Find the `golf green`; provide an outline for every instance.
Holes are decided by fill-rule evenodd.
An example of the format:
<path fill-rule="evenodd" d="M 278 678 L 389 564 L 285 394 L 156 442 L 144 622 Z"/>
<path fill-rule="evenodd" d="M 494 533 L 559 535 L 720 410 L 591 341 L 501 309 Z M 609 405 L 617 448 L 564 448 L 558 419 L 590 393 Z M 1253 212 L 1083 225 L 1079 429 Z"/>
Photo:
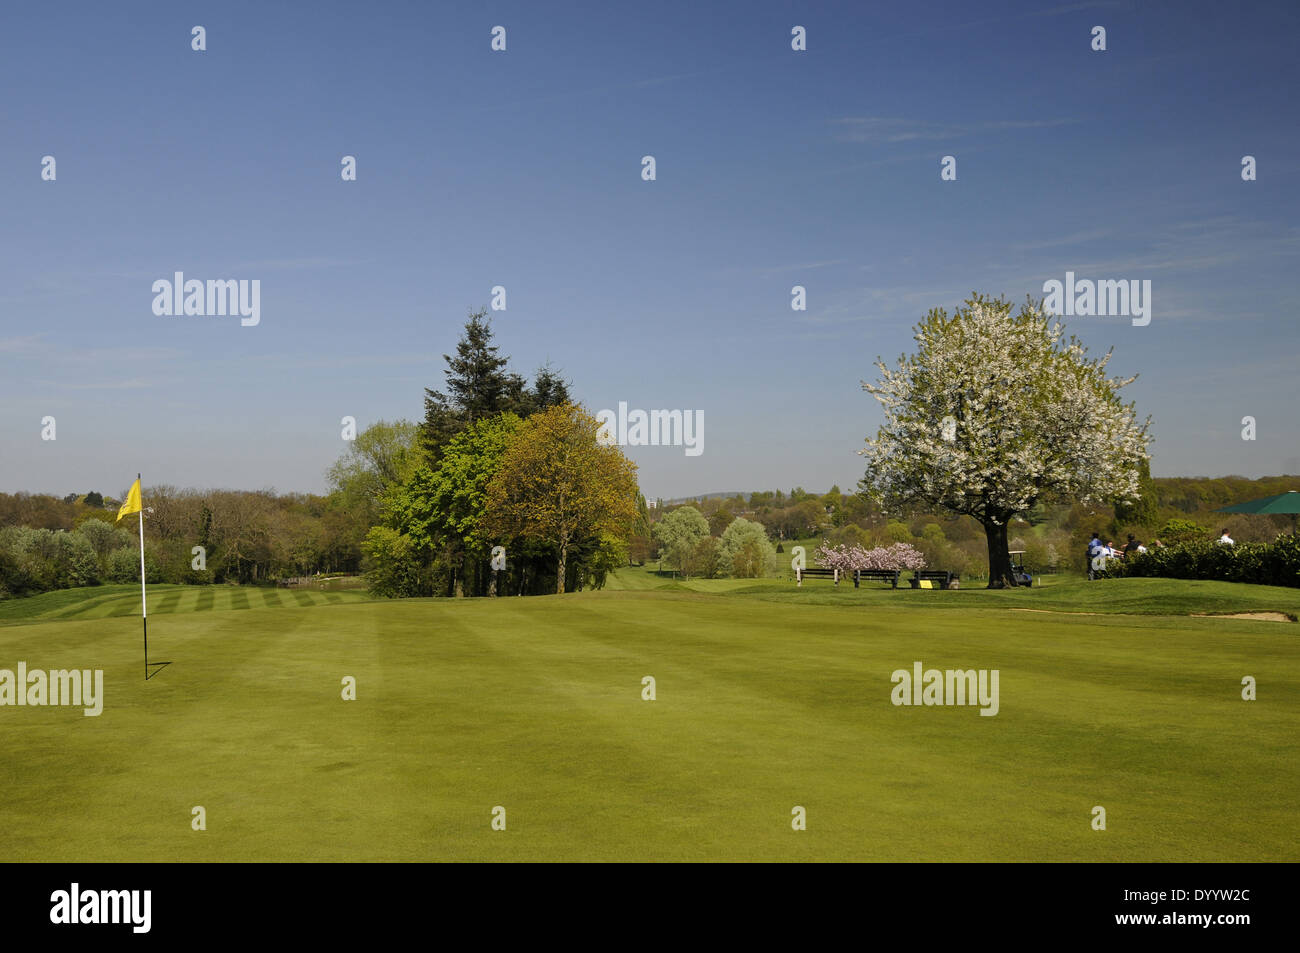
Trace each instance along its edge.
<path fill-rule="evenodd" d="M 308 593 L 313 604 L 258 591 L 158 589 L 160 613 L 150 615 L 150 661 L 170 662 L 144 680 L 139 619 L 121 613 L 130 593 L 83 590 L 1 604 L 0 669 L 103 669 L 103 712 L 88 718 L 79 707 L 0 706 L 0 860 L 120 861 L 349 860 L 713 860 L 1294 861 L 1300 859 L 1300 822 L 1294 800 L 1300 776 L 1300 644 L 1295 623 L 1190 617 L 1188 611 L 1225 611 L 1232 598 L 1173 580 L 1118 580 L 1107 590 L 1069 584 L 1037 594 L 1064 612 L 1023 612 L 1000 594 L 836 589 L 831 584 L 648 588 L 640 575 L 625 589 L 536 598 L 376 601 L 356 592 Z M 923 668 L 999 671 L 997 715 L 982 715 L 979 705 L 894 705 L 892 672 Z M 1267 603 L 1294 614 L 1296 594 L 1234 585 L 1246 612 Z M 1174 614 L 1075 615 L 1121 605 L 1129 600 L 1184 610 Z M 1258 700 L 1242 700 L 1245 676 L 1257 680 Z M 342 698 L 345 675 L 355 679 L 355 701 Z M 643 677 L 654 677 L 654 700 L 643 699 Z M 1093 829 L 1095 807 L 1105 809 L 1105 830 Z M 804 809 L 806 830 L 791 825 L 796 807 Z M 497 807 L 504 808 L 505 830 L 492 828 Z"/>

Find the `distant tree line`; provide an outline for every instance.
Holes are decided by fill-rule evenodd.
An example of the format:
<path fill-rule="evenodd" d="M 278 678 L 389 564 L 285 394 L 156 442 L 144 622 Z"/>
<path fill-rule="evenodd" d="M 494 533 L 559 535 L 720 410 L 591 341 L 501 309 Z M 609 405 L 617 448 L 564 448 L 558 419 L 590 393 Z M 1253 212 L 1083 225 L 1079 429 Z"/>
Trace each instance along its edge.
<path fill-rule="evenodd" d="M 365 527 L 358 526 L 337 498 L 271 492 L 179 490 L 170 486 L 148 486 L 144 488 L 146 573 L 148 581 L 193 584 L 226 583 L 254 584 L 318 572 L 359 572 Z M 138 523 L 133 515 L 115 523 L 118 500 L 105 498 L 100 506 L 89 505 L 84 496 L 70 500 L 20 493 L 0 496 L 0 595 L 13 596 L 75 586 L 139 581 Z"/>
<path fill-rule="evenodd" d="M 1289 526 L 1288 518 L 1215 514 L 1218 507 L 1296 489 L 1296 477 L 1151 478 L 1142 429 L 1114 393 L 1123 382 L 1104 378 L 1105 360 L 1087 362 L 1064 346 L 1031 305 L 1013 316 L 1009 303 L 976 297 L 954 315 L 933 311 L 920 326 L 930 343 L 871 388 L 891 408 L 890 425 L 876 438 L 878 459 L 854 491 L 769 490 L 649 507 L 636 486 L 635 468 L 616 447 L 602 445 L 594 418 L 572 402 L 569 383 L 545 365 L 528 381 L 498 351 L 485 309 L 470 313 L 454 355 L 447 355 L 444 386 L 425 390 L 423 421 L 379 421 L 358 434 L 328 473 L 328 495 L 145 487 L 146 572 L 152 581 L 263 584 L 284 576 L 364 572 L 373 591 L 390 596 L 538 594 L 600 586 L 619 565 L 651 563 L 689 576 L 753 578 L 787 570 L 783 554 L 793 542 L 870 550 L 908 544 L 932 566 L 976 577 L 989 575 L 990 553 L 1023 549 L 1025 563 L 1038 572 L 1082 567 L 1086 541 L 1096 532 L 1121 547 L 1131 533 L 1139 542 L 1205 543 L 1226 527 L 1238 542 L 1270 542 Z M 93 490 L 83 495 L 0 494 L 0 597 L 135 578 L 134 523 L 113 524 L 119 501 Z M 1020 465 L 991 467 L 1009 430 L 965 410 L 961 401 L 1034 403 L 1036 393 L 1076 394 L 1048 383 L 1073 374 L 1091 382 L 1086 415 L 1043 402 L 1041 414 L 1065 413 L 1069 421 L 1107 419 L 1126 435 L 1125 465 L 1114 473 L 1114 490 L 1078 486 L 1073 466 L 1056 459 L 1051 480 L 1024 477 Z M 1045 425 L 1031 413 L 1017 432 L 1040 455 L 1086 444 L 1091 454 L 1106 451 L 1110 437 Z M 998 513 L 949 505 L 970 496 L 973 485 L 1008 496 Z M 997 367 L 1002 375 L 955 393 L 942 376 Z M 942 492 L 929 502 L 912 492 L 926 474 L 946 474 Z M 914 394 L 910 379 L 924 379 L 933 399 L 913 408 L 894 393 Z M 1033 346 L 1041 358 L 1025 381 L 1016 354 Z M 903 468 L 890 449 L 917 457 Z M 957 401 L 941 419 L 929 419 L 951 399 Z"/>
<path fill-rule="evenodd" d="M 469 549 L 448 548 L 441 560 L 415 555 L 429 532 L 418 524 L 420 500 L 436 499 L 428 473 L 415 482 L 409 452 L 419 461 L 418 425 L 380 422 L 361 433 L 329 475 L 336 488 L 327 495 L 145 487 L 146 566 L 150 582 L 267 584 L 280 577 L 328 573 L 394 573 L 379 587 L 409 594 L 455 592 L 451 566 L 457 564 L 463 594 L 486 593 L 491 585 L 490 546 L 471 541 Z M 980 578 L 987 569 L 982 530 L 973 519 L 919 511 L 887 514 L 860 494 L 838 489 L 815 495 L 798 487 L 699 499 L 651 509 L 638 493 L 627 538 L 597 554 L 578 543 L 573 564 L 566 567 L 566 588 L 597 584 L 617 565 L 655 563 L 693 576 L 754 575 L 787 571 L 792 542 L 875 547 L 906 541 L 924 554 L 928 564 Z M 1010 528 L 1010 548 L 1027 550 L 1026 560 L 1038 571 L 1079 569 L 1093 530 L 1122 546 L 1129 533 L 1148 545 L 1156 538 L 1167 544 L 1211 542 L 1224 527 L 1240 543 L 1269 543 L 1291 527 L 1289 517 L 1215 514 L 1212 509 L 1297 488 L 1297 477 L 1152 478 L 1144 472 L 1141 505 L 1088 506 L 1068 503 L 1038 506 Z M 138 581 L 139 559 L 135 517 L 114 524 L 119 499 L 97 493 L 64 496 L 0 492 L 0 598 L 74 586 Z M 500 593 L 555 591 L 555 548 L 522 540 L 508 547 L 507 571 L 497 576 Z M 736 561 L 736 549 L 721 537 L 738 518 L 761 527 L 773 552 L 753 546 Z M 700 515 L 713 542 L 704 542 L 696 520 L 688 534 L 672 538 L 654 530 L 669 514 L 686 506 Z M 387 522 L 381 503 L 386 488 L 409 484 L 411 492 L 389 498 L 394 506 L 411 508 Z M 470 507 L 484 482 L 476 478 L 460 496 Z M 195 545 L 206 548 L 206 569 L 193 569 Z M 477 432 L 480 439 L 512 424 L 499 423 Z M 456 487 L 450 467 L 442 472 L 443 488 Z M 432 521 L 432 532 L 448 545 L 451 538 Z M 456 453 L 462 465 L 474 456 Z M 450 496 L 438 504 L 447 514 Z"/>
<path fill-rule="evenodd" d="M 508 358 L 499 355 L 485 309 L 471 313 L 455 355 L 446 355 L 445 389 L 426 389 L 424 421 L 379 421 L 358 434 L 327 474 L 328 495 L 144 487 L 146 575 L 153 582 L 268 584 L 284 576 L 364 572 L 374 592 L 392 596 L 534 594 L 602 586 L 609 571 L 627 563 L 629 538 L 639 528 L 648 533 L 645 501 L 637 490 L 634 465 L 617 448 L 598 441 L 598 422 L 570 399 L 569 384 L 547 366 L 538 370 L 531 383 L 509 369 Z M 0 494 L 0 598 L 60 588 L 139 579 L 139 555 L 135 516 L 116 524 L 117 500 L 94 491 L 82 495 Z M 494 571 L 492 557 L 497 546 L 504 551 Z"/>
<path fill-rule="evenodd" d="M 632 537 L 629 550 L 633 563 L 654 564 L 700 578 L 733 574 L 709 555 L 730 524 L 740 518 L 761 526 L 782 557 L 794 543 L 857 546 L 869 549 L 907 542 L 923 554 L 929 566 L 951 570 L 973 578 L 987 577 L 987 549 L 984 531 L 974 518 L 916 508 L 886 512 L 861 492 L 842 492 L 838 486 L 818 495 L 797 487 L 789 491 L 771 490 L 675 502 L 648 510 L 647 526 Z M 1291 527 L 1289 516 L 1228 515 L 1211 512 L 1218 507 L 1300 488 L 1297 477 L 1151 478 L 1145 465 L 1141 469 L 1141 495 L 1135 503 L 1083 504 L 1064 502 L 1037 505 L 1009 525 L 1009 549 L 1025 551 L 1024 560 L 1039 573 L 1082 569 L 1085 547 L 1094 530 L 1121 548 L 1130 534 L 1148 545 L 1156 538 L 1167 544 L 1213 541 L 1225 527 L 1238 542 L 1269 543 Z M 682 534 L 661 526 L 672 514 L 684 509 L 697 513 L 703 522 L 677 517 L 691 527 L 689 551 Z M 789 556 L 776 561 L 777 572 L 789 572 Z M 702 527 L 716 543 L 702 543 Z M 809 566 L 815 551 L 809 546 Z"/>
<path fill-rule="evenodd" d="M 446 530 L 448 518 L 462 526 L 486 482 L 482 465 L 473 480 L 454 479 L 455 466 L 470 466 L 475 454 L 454 452 L 455 465 L 412 479 L 419 458 L 418 424 L 379 422 L 361 433 L 329 475 L 335 489 L 328 495 L 145 487 L 146 566 L 150 582 L 264 584 L 285 576 L 370 571 L 384 592 L 454 593 L 453 561 L 461 578 L 461 593 L 484 594 L 491 588 L 490 547 L 485 539 L 456 550 Z M 788 547 L 795 541 L 870 548 L 908 542 L 924 554 L 928 564 L 981 578 L 986 566 L 981 529 L 974 519 L 922 512 L 887 514 L 860 494 L 833 489 L 817 495 L 798 488 L 699 499 L 651 509 L 637 494 L 629 533 L 622 544 L 589 551 L 589 541 L 573 545 L 574 562 L 566 568 L 566 588 L 597 584 L 617 565 L 654 563 L 693 576 L 737 575 L 745 578 L 788 570 Z M 1296 477 L 1151 478 L 1144 473 L 1140 505 L 1087 506 L 1067 503 L 1037 506 L 1011 527 L 1010 548 L 1027 550 L 1026 561 L 1039 572 L 1081 568 L 1086 543 L 1094 530 L 1122 546 L 1129 533 L 1148 545 L 1156 538 L 1167 544 L 1210 542 L 1226 527 L 1239 543 L 1269 543 L 1291 527 L 1289 517 L 1215 514 L 1215 508 L 1296 488 Z M 0 598 L 74 586 L 138 580 L 139 562 L 135 517 L 114 524 L 119 499 L 97 493 L 64 496 L 0 492 Z M 558 564 L 554 547 L 521 539 L 508 546 L 508 569 L 497 578 L 500 593 L 554 591 Z M 657 528 L 669 514 L 686 507 L 703 519 L 675 537 Z M 488 441 L 515 424 L 501 421 L 475 430 L 474 441 Z M 772 552 L 761 546 L 752 530 L 726 530 L 739 519 L 761 528 Z M 195 545 L 204 546 L 206 569 L 193 569 Z M 427 558 L 438 545 L 448 545 L 443 558 Z M 409 488 L 385 498 L 386 487 Z M 396 509 L 386 518 L 383 499 Z"/>

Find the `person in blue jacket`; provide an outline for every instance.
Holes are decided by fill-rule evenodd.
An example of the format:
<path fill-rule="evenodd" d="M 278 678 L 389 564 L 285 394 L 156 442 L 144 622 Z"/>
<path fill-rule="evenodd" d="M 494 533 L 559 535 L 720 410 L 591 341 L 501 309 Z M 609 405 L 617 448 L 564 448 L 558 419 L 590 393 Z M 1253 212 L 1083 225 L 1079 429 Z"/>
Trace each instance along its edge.
<path fill-rule="evenodd" d="M 1088 580 L 1095 580 L 1094 559 L 1106 551 L 1106 546 L 1100 541 L 1100 533 L 1095 530 L 1088 545 L 1087 554 Z"/>

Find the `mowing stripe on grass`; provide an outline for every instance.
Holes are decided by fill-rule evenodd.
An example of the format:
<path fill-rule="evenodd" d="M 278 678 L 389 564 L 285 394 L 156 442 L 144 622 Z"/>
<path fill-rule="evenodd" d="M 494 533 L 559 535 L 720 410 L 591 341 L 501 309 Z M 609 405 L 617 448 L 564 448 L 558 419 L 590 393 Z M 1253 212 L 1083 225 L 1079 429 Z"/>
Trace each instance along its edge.
<path fill-rule="evenodd" d="M 161 596 L 150 608 L 153 614 L 170 614 L 175 612 L 183 594 L 181 591 L 174 591 Z"/>
<path fill-rule="evenodd" d="M 323 613 L 254 607 L 240 616 L 170 617 L 159 628 L 157 655 L 175 663 L 151 682 L 139 678 L 139 622 L 82 620 L 0 630 L 11 658 L 37 657 L 47 666 L 102 665 L 112 686 L 102 719 L 39 708 L 22 709 L 23 729 L 5 736 L 5 758 L 24 770 L 4 782 L 3 855 L 16 860 L 792 860 L 1295 861 L 1300 832 L 1292 796 L 1300 779 L 1293 749 L 1300 727 L 1300 644 L 1274 624 L 1156 617 L 1097 620 L 979 608 L 957 613 L 937 601 L 864 600 L 856 606 L 774 604 L 758 596 L 678 591 L 589 593 L 536 599 L 359 601 Z M 984 719 L 969 707 L 894 707 L 890 673 L 917 660 L 938 668 L 995 667 L 1001 671 L 1001 713 Z M 192 834 L 184 808 L 220 802 L 226 826 L 220 838 Z M 1248 671 L 1268 687 L 1268 701 L 1242 701 L 1239 680 Z M 496 803 L 509 807 L 511 834 L 489 834 L 487 810 Z M 1098 803 L 1110 812 L 1111 831 L 1092 831 L 1089 810 Z M 789 811 L 807 805 L 809 829 L 794 834 Z M 339 698 L 343 675 L 357 677 L 358 702 Z M 167 757 L 132 758 L 144 736 Z M 641 677 L 656 676 L 658 699 L 643 701 Z M 239 772 L 215 770 L 237 759 Z"/>
<path fill-rule="evenodd" d="M 80 604 L 51 614 L 51 618 L 60 619 L 70 619 L 79 617 L 94 618 L 100 616 L 103 608 L 121 599 L 120 594 L 107 594 L 103 596 L 88 599 Z"/>
<path fill-rule="evenodd" d="M 291 590 L 292 594 L 299 606 L 309 607 L 316 605 L 316 601 L 313 597 L 312 593 L 304 590 Z"/>
<path fill-rule="evenodd" d="M 140 589 L 135 585 L 108 584 L 101 586 L 58 590 L 15 599 L 0 600 L 0 626 L 37 624 L 49 621 L 85 621 L 109 618 L 122 618 L 137 614 L 140 609 Z M 241 592 L 239 587 L 222 585 L 198 586 L 167 584 L 151 584 L 148 591 L 149 615 L 186 615 L 197 612 L 230 611 L 238 606 L 234 593 Z M 242 592 L 249 608 L 307 608 L 331 604 L 350 605 L 372 601 L 370 595 L 360 589 L 337 592 L 306 592 L 294 596 L 272 589 L 246 587 Z"/>
<path fill-rule="evenodd" d="M 250 609 L 250 600 L 247 592 L 241 589 L 239 590 L 233 590 L 230 594 L 231 608 L 237 610 Z"/>
<path fill-rule="evenodd" d="M 178 602 L 172 611 L 179 614 L 188 614 L 194 611 L 199 597 L 199 591 L 196 587 L 186 586 L 176 590 L 178 597 Z"/>
<path fill-rule="evenodd" d="M 97 616 L 102 618 L 117 617 L 124 617 L 139 614 L 141 613 L 142 608 L 139 602 L 123 600 L 118 599 L 108 605 L 111 607 L 105 612 Z"/>

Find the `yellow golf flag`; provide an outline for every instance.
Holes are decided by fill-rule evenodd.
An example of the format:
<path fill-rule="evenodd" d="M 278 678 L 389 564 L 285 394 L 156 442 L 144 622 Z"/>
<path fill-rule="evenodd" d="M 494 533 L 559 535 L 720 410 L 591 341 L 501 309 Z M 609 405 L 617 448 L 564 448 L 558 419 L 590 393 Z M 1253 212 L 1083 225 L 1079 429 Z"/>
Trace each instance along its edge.
<path fill-rule="evenodd" d="M 125 501 L 121 506 L 117 517 L 117 521 L 129 514 L 140 512 L 142 508 L 140 479 L 138 478 L 133 484 L 128 493 Z"/>

